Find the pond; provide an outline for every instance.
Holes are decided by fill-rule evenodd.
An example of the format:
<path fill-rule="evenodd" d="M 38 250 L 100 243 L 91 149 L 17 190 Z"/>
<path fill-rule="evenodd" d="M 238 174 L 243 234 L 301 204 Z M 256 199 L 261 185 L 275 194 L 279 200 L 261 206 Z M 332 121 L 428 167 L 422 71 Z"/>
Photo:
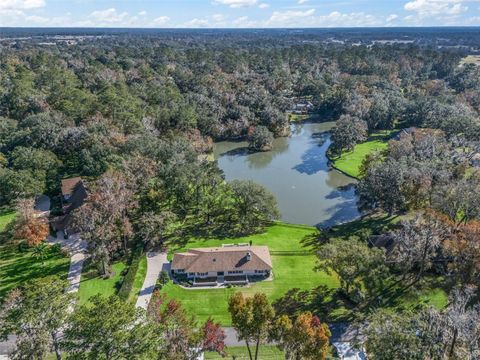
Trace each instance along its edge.
<path fill-rule="evenodd" d="M 287 138 L 278 138 L 274 140 L 273 150 L 268 152 L 249 152 L 247 142 L 239 142 L 225 141 L 216 143 L 214 153 L 219 166 L 224 172 L 227 180 L 239 179 L 244 180 L 252 180 L 266 187 L 276 196 L 283 221 L 294 224 L 305 224 L 326 227 L 352 220 L 358 217 L 357 199 L 354 188 L 355 180 L 331 168 L 325 154 L 331 142 L 329 130 L 334 126 L 334 122 L 314 123 L 306 123 L 292 124 L 292 135 Z"/>

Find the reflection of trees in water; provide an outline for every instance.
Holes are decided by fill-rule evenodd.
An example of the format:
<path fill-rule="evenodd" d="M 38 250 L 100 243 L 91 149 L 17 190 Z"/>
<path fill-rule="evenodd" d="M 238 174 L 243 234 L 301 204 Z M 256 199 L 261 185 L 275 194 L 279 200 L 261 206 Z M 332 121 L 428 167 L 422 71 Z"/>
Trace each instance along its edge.
<path fill-rule="evenodd" d="M 358 218 L 360 214 L 358 210 L 358 200 L 355 194 L 355 188 L 351 185 L 342 190 L 338 189 L 333 191 L 325 197 L 328 199 L 336 199 L 340 201 L 340 202 L 331 207 L 325 210 L 327 213 L 332 215 L 329 218 L 315 225 L 319 228 L 326 228 L 331 227 L 335 225 L 354 220 L 354 219 Z"/>
<path fill-rule="evenodd" d="M 285 137 L 274 139 L 273 148 L 271 151 L 266 152 L 262 152 L 250 153 L 250 156 L 247 157 L 246 162 L 250 169 L 262 169 L 267 167 L 272 161 L 275 157 L 284 153 L 288 151 L 289 145 L 289 139 Z"/>
<path fill-rule="evenodd" d="M 326 157 L 326 152 L 330 144 L 330 140 L 329 133 L 322 132 L 324 133 L 316 133 L 312 134 L 312 138 L 311 145 L 305 152 L 301 157 L 302 161 L 300 164 L 294 166 L 293 169 L 303 174 L 312 175 L 321 171 L 327 172 L 329 169 L 328 165 L 328 161 Z"/>

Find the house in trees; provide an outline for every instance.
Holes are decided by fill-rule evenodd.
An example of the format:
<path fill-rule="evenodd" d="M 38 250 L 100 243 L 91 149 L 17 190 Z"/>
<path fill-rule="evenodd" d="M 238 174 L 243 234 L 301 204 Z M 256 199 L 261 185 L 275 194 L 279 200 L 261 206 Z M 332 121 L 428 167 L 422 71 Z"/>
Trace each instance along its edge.
<path fill-rule="evenodd" d="M 247 284 L 251 281 L 263 280 L 269 278 L 272 270 L 272 263 L 270 254 L 267 246 L 252 246 L 248 244 L 236 244 L 234 245 L 226 245 L 216 248 L 200 248 L 190 249 L 185 252 L 174 254 L 173 260 L 171 266 L 171 271 L 173 276 L 178 279 L 190 280 L 194 286 L 214 286 L 226 284 Z"/>
<path fill-rule="evenodd" d="M 74 233 L 74 229 L 71 229 L 72 211 L 83 205 L 88 196 L 88 193 L 84 181 L 79 177 L 75 177 L 61 180 L 61 199 L 63 215 L 56 218 L 52 223 L 54 230 L 58 231 L 62 231 L 67 235 Z"/>

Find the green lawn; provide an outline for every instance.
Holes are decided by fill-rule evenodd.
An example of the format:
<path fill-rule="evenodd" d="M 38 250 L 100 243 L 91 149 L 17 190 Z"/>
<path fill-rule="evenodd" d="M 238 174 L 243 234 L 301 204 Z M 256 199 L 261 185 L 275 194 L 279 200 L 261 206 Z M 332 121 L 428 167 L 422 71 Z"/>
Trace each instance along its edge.
<path fill-rule="evenodd" d="M 16 288 L 29 280 L 40 278 L 51 275 L 58 275 L 66 278 L 69 266 L 69 258 L 51 248 L 43 262 L 34 258 L 30 250 L 19 251 L 18 243 L 12 243 L 0 244 L 0 300 L 12 289 Z M 3 231 L 8 223 L 14 219 L 15 214 L 12 212 L 0 215 L 0 231 Z"/>
<path fill-rule="evenodd" d="M 248 355 L 248 351 L 246 347 L 227 347 L 226 350 L 228 354 L 225 358 L 222 358 L 218 353 L 212 352 L 205 352 L 205 359 L 207 360 L 222 359 L 232 359 L 234 355 L 236 360 L 245 360 L 249 359 Z M 260 346 L 259 353 L 259 359 L 263 359 L 268 360 L 268 359 L 275 360 L 283 359 L 284 357 L 283 352 L 275 346 Z M 254 352 L 254 346 L 250 349 Z"/>
<path fill-rule="evenodd" d="M 138 269 L 136 274 L 132 289 L 130 293 L 128 301 L 134 303 L 135 303 L 138 297 L 138 295 L 142 287 L 147 271 L 147 259 L 145 254 L 144 254 L 141 259 L 139 263 Z"/>
<path fill-rule="evenodd" d="M 253 245 L 268 245 L 272 256 L 274 280 L 261 282 L 245 287 L 237 287 L 217 289 L 198 290 L 194 289 L 184 289 L 170 282 L 162 290 L 171 298 L 181 300 L 186 309 L 197 316 L 199 321 L 205 321 L 209 316 L 225 325 L 230 325 L 230 318 L 227 308 L 227 299 L 237 290 L 249 295 L 259 292 L 265 292 L 271 301 L 283 296 L 290 288 L 310 289 L 322 285 L 335 289 L 339 284 L 337 279 L 322 272 L 315 272 L 314 267 L 316 263 L 316 258 L 312 251 L 312 247 L 309 243 L 312 234 L 316 234 L 316 229 L 311 227 L 282 224 L 278 223 L 272 226 L 264 233 L 237 239 L 193 239 L 182 249 L 196 247 L 210 247 L 219 246 L 223 243 L 243 243 L 252 241 Z M 174 251 L 181 250 L 177 247 Z"/>
<path fill-rule="evenodd" d="M 125 263 L 121 262 L 118 262 L 112 265 L 112 270 L 115 274 L 111 278 L 105 279 L 99 276 L 96 268 L 87 267 L 82 274 L 78 295 L 79 305 L 87 303 L 90 298 L 95 295 L 100 294 L 103 296 L 107 297 L 111 295 L 116 294 L 121 284 L 121 273 L 126 267 Z"/>
<path fill-rule="evenodd" d="M 7 211 L 9 212 L 2 213 L 0 216 L 0 231 L 3 231 L 8 224 L 15 218 L 15 212 L 13 211 Z"/>
<path fill-rule="evenodd" d="M 367 141 L 356 145 L 353 151 L 345 152 L 338 158 L 333 159 L 333 167 L 350 176 L 357 178 L 359 177 L 360 166 L 367 155 L 375 151 L 383 150 L 388 147 L 388 140 L 394 131 L 383 131 L 378 133 L 371 135 Z"/>

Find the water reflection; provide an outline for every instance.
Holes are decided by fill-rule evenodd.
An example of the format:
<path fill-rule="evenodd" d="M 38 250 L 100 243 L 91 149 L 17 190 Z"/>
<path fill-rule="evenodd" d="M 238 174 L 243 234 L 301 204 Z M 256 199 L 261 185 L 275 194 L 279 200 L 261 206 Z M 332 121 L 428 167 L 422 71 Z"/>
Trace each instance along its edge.
<path fill-rule="evenodd" d="M 334 123 L 306 123 L 292 126 L 292 135 L 288 138 L 275 139 L 272 151 L 253 153 L 248 150 L 246 142 L 220 142 L 215 145 L 215 157 L 218 161 L 219 166 L 224 172 L 227 180 L 238 179 L 250 179 L 267 187 L 277 198 L 283 220 L 292 223 L 299 223 L 322 226 L 328 226 L 353 219 L 359 215 L 357 208 L 357 200 L 354 189 L 354 180 L 330 168 L 326 154 L 330 141 L 329 131 Z"/>

